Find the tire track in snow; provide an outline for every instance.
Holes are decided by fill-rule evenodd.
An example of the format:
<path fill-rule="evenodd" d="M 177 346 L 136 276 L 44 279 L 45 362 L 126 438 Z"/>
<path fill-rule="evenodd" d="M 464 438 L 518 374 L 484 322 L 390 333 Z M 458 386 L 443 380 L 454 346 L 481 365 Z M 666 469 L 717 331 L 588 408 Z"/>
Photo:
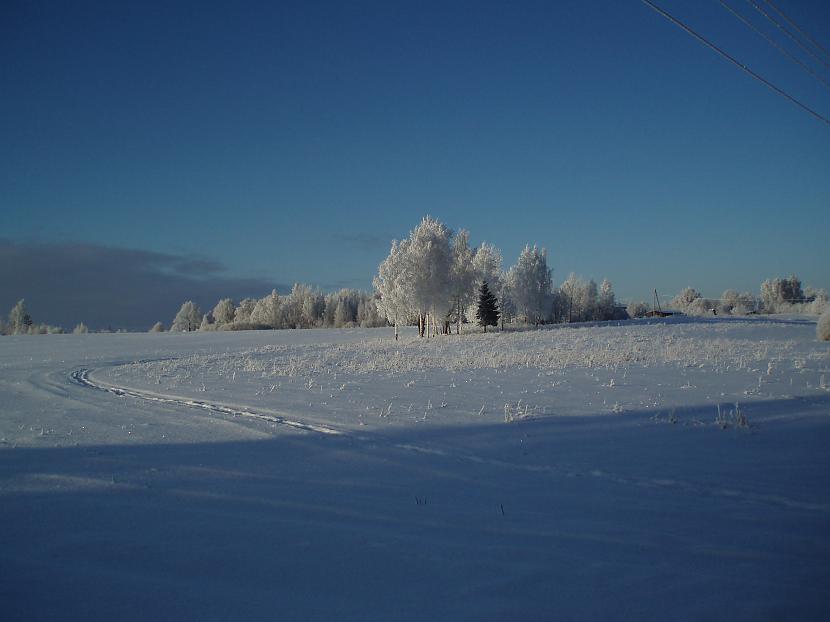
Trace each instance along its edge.
<path fill-rule="evenodd" d="M 165 396 L 107 384 L 90 379 L 91 369 L 82 368 L 69 373 L 70 380 L 76 384 L 85 387 L 109 393 L 118 396 L 131 397 L 157 403 L 196 408 L 200 408 L 214 413 L 260 420 L 275 424 L 289 427 L 307 432 L 329 435 L 343 435 L 342 431 L 323 425 L 307 423 L 286 418 L 281 416 L 257 412 L 247 409 L 242 409 L 204 401 Z"/>

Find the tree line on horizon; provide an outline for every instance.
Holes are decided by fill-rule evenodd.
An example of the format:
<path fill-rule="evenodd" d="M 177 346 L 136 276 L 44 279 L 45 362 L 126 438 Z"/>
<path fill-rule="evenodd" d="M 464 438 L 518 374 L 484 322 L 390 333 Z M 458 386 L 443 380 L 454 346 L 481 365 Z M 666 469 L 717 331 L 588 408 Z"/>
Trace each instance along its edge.
<path fill-rule="evenodd" d="M 338 328 L 360 327 L 367 328 L 385 326 L 387 322 L 378 314 L 376 301 L 371 294 L 353 289 L 343 289 L 337 292 L 326 294 L 304 284 L 295 284 L 288 295 L 279 295 L 276 290 L 260 299 L 246 298 L 237 303 L 229 298 L 220 299 L 212 309 L 204 314 L 192 300 L 184 302 L 170 325 L 170 331 L 254 330 L 273 329 Z M 163 324 L 159 321 L 151 329 L 151 333 L 165 330 Z"/>
<path fill-rule="evenodd" d="M 393 240 L 388 256 L 381 262 L 373 282 L 375 292 L 346 289 L 327 294 L 307 285 L 295 284 L 289 294 L 281 295 L 275 290 L 260 299 L 246 298 L 238 302 L 226 297 L 205 313 L 191 299 L 183 303 L 170 325 L 170 331 L 192 331 L 327 328 L 394 326 L 396 339 L 399 325 L 417 325 L 420 337 L 440 334 L 461 333 L 464 325 L 473 322 L 486 326 L 522 323 L 537 326 L 541 324 L 616 320 L 643 317 L 651 310 L 645 302 L 631 302 L 627 307 L 617 304 L 611 281 L 585 280 L 571 273 L 558 287 L 554 286 L 546 249 L 527 244 L 512 267 L 503 270 L 501 250 L 486 242 L 474 247 L 466 230 L 454 232 L 438 220 L 427 216 L 403 240 Z M 691 315 L 744 315 L 752 313 L 802 313 L 819 315 L 829 307 L 827 291 L 803 286 L 797 276 L 769 279 L 761 284 L 760 297 L 727 289 L 719 300 L 706 298 L 689 286 L 671 300 L 667 308 Z M 34 323 L 22 299 L 10 311 L 7 322 L 0 316 L 0 335 L 64 333 L 64 328 Z M 83 321 L 74 327 L 73 334 L 90 332 Z M 157 322 L 149 332 L 165 331 L 163 322 Z"/>
<path fill-rule="evenodd" d="M 29 312 L 24 299 L 20 299 L 12 308 L 8 315 L 8 321 L 0 316 L 0 335 L 30 335 L 53 334 L 63 334 L 66 332 L 62 327 L 41 323 L 35 323 Z M 75 326 L 72 332 L 75 334 L 87 333 L 90 329 L 82 322 Z"/>
<path fill-rule="evenodd" d="M 825 290 L 808 287 L 804 288 L 800 279 L 795 274 L 787 278 L 766 279 L 760 286 L 760 296 L 756 298 L 751 292 L 740 293 L 730 289 L 726 290 L 719 299 L 704 298 L 697 290 L 691 287 L 686 287 L 670 301 L 669 308 L 689 315 L 699 316 L 712 315 L 744 315 L 760 313 L 800 313 L 812 315 L 821 315 L 828 307 L 828 294 Z M 646 307 L 644 303 L 638 303 L 640 308 Z M 629 310 L 633 318 L 637 316 Z"/>

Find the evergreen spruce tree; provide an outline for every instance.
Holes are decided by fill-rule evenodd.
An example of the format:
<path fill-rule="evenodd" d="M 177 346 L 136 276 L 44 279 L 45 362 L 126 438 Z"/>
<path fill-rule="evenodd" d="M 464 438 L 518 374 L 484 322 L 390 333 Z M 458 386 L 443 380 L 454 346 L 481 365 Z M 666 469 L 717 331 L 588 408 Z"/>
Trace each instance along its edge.
<path fill-rule="evenodd" d="M 495 296 L 489 290 L 487 282 L 483 280 L 480 290 L 478 307 L 476 315 L 478 322 L 484 329 L 485 333 L 488 325 L 497 326 L 500 314 Z"/>

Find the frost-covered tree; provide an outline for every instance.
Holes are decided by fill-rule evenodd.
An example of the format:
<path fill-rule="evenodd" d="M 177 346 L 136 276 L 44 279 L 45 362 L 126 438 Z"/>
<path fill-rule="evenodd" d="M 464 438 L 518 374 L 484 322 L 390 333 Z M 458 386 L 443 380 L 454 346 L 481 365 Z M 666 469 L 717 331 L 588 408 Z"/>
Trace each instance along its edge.
<path fill-rule="evenodd" d="M 817 339 L 824 341 L 830 341 L 830 309 L 826 309 L 820 316 L 817 323 Z"/>
<path fill-rule="evenodd" d="M 325 297 L 325 307 L 323 313 L 323 322 L 325 326 L 340 328 L 354 325 L 356 321 L 357 310 L 360 293 L 354 290 L 346 289 L 342 289 Z"/>
<path fill-rule="evenodd" d="M 235 311 L 233 300 L 229 298 L 225 298 L 218 301 L 218 302 L 212 311 L 212 315 L 216 324 L 219 326 L 232 323 L 234 321 Z"/>
<path fill-rule="evenodd" d="M 717 314 L 717 305 L 715 301 L 701 296 L 701 297 L 694 299 L 688 307 L 683 311 L 690 315 L 703 316 Z"/>
<path fill-rule="evenodd" d="M 724 291 L 717 307 L 718 313 L 736 315 L 745 315 L 755 310 L 756 305 L 754 297 L 749 292 L 739 293 L 731 289 Z"/>
<path fill-rule="evenodd" d="M 575 301 L 575 307 L 578 309 L 580 321 L 592 321 L 598 319 L 597 314 L 598 288 L 596 283 L 592 278 L 587 283 L 583 283 L 583 286 L 578 290 L 577 297 Z"/>
<path fill-rule="evenodd" d="M 743 292 L 738 295 L 733 304 L 731 313 L 737 315 L 744 315 L 756 312 L 758 307 L 758 303 L 754 295 L 749 292 Z"/>
<path fill-rule="evenodd" d="M 473 259 L 473 266 L 477 281 L 476 285 L 479 289 L 483 281 L 487 281 L 490 289 L 494 292 L 498 291 L 503 280 L 502 265 L 503 260 L 501 251 L 493 245 L 484 241 L 476 250 Z"/>
<path fill-rule="evenodd" d="M 433 335 L 437 334 L 437 318 L 445 318 L 449 309 L 452 292 L 452 271 L 453 255 L 451 245 L 452 231 L 439 221 L 428 216 L 410 233 L 409 258 L 413 265 L 412 281 L 408 284 L 411 290 L 411 297 L 416 307 L 417 313 L 422 320 L 421 334 Z M 430 317 L 432 326 L 430 331 L 429 323 Z M 427 326 L 422 326 L 425 319 Z"/>
<path fill-rule="evenodd" d="M 452 311 L 456 321 L 456 333 L 460 335 L 464 311 L 475 301 L 477 275 L 474 262 L 475 252 L 469 245 L 469 233 L 462 229 L 457 233 L 452 242 L 452 267 L 451 271 Z"/>
<path fill-rule="evenodd" d="M 724 291 L 719 302 L 718 308 L 718 312 L 722 314 L 732 314 L 737 304 L 739 295 L 737 291 L 730 289 Z"/>
<path fill-rule="evenodd" d="M 158 321 L 150 328 L 149 332 L 155 333 L 164 332 L 165 330 L 164 326 L 162 322 Z"/>
<path fill-rule="evenodd" d="M 708 315 L 717 314 L 718 308 L 718 302 L 704 297 L 696 290 L 690 287 L 686 287 L 670 301 L 669 306 L 676 311 L 691 315 L 701 316 Z"/>
<path fill-rule="evenodd" d="M 234 323 L 241 324 L 246 324 L 251 322 L 251 316 L 257 303 L 257 300 L 250 298 L 246 298 L 241 300 L 238 306 L 234 311 Z"/>
<path fill-rule="evenodd" d="M 563 282 L 563 285 L 553 290 L 551 297 L 551 301 L 550 318 L 553 323 L 561 323 L 567 321 L 570 308 L 570 301 L 563 289 L 565 285 Z"/>
<path fill-rule="evenodd" d="M 698 291 L 691 287 L 686 287 L 670 301 L 669 306 L 674 309 L 684 312 L 687 312 L 694 302 L 703 297 Z"/>
<path fill-rule="evenodd" d="M 605 321 L 624 318 L 624 314 L 618 310 L 612 284 L 608 279 L 604 279 L 599 289 L 593 278 L 586 281 L 571 272 L 554 294 L 551 314 L 554 322 L 570 322 Z"/>
<path fill-rule="evenodd" d="M 500 308 L 500 317 L 501 329 L 503 332 L 505 322 L 512 322 L 516 316 L 516 306 L 513 301 L 507 273 L 502 273 L 500 295 L 497 296 Z"/>
<path fill-rule="evenodd" d="M 282 300 L 275 289 L 268 295 L 256 302 L 249 316 L 248 321 L 254 324 L 271 328 L 280 328 L 282 324 L 283 318 Z"/>
<path fill-rule="evenodd" d="M 580 301 L 582 297 L 582 292 L 586 285 L 575 273 L 571 273 L 559 288 L 560 304 L 562 308 L 562 321 L 567 322 L 575 322 L 580 321 L 581 316 Z"/>
<path fill-rule="evenodd" d="M 475 291 L 479 291 L 482 283 L 486 280 L 490 290 L 501 304 L 505 295 L 506 285 L 502 269 L 502 255 L 499 249 L 490 244 L 483 242 L 475 251 L 473 259 L 473 268 L 475 272 Z M 477 310 L 477 301 L 467 309 L 468 317 L 474 317 Z"/>
<path fill-rule="evenodd" d="M 763 310 L 767 313 L 775 313 L 792 311 L 792 305 L 805 302 L 805 296 L 800 279 L 795 274 L 788 278 L 780 278 L 768 279 L 761 284 L 761 301 Z"/>
<path fill-rule="evenodd" d="M 29 333 L 33 323 L 32 319 L 25 305 L 25 299 L 20 299 L 11 310 L 9 314 L 8 330 L 12 334 L 16 335 Z"/>
<path fill-rule="evenodd" d="M 478 305 L 476 316 L 479 325 L 483 327 L 485 334 L 488 326 L 497 326 L 500 314 L 495 296 L 490 291 L 486 280 L 480 285 Z"/>
<path fill-rule="evenodd" d="M 378 312 L 377 301 L 374 296 L 361 292 L 358 305 L 356 322 L 361 327 L 365 328 L 378 327 L 387 325 L 385 318 L 381 317 Z"/>
<path fill-rule="evenodd" d="M 615 296 L 611 282 L 606 278 L 601 283 L 597 305 L 597 320 L 606 321 L 615 319 L 616 313 L 616 303 Z"/>
<path fill-rule="evenodd" d="M 335 307 L 334 320 L 334 326 L 337 328 L 347 327 L 351 322 L 349 306 L 346 300 L 342 298 L 339 298 Z"/>
<path fill-rule="evenodd" d="M 398 340 L 398 325 L 408 323 L 410 318 L 415 317 L 413 293 L 409 283 L 413 278 L 412 271 L 416 268 L 411 260 L 409 251 L 410 241 L 406 240 L 399 242 L 393 239 L 390 253 L 379 266 L 377 275 L 373 280 L 374 287 L 378 295 L 377 304 L 377 309 L 394 327 L 395 339 Z"/>
<path fill-rule="evenodd" d="M 322 318 L 325 307 L 325 299 L 320 292 L 304 285 L 297 284 L 292 291 L 292 297 L 296 299 L 295 305 L 299 310 L 299 318 L 297 324 L 297 328 L 311 328 L 322 324 Z"/>
<path fill-rule="evenodd" d="M 452 232 L 439 221 L 428 216 L 410 233 L 408 239 L 393 244 L 390 254 L 379 267 L 379 272 L 373 283 L 380 296 L 379 308 L 391 323 L 400 323 L 402 313 L 418 319 L 420 336 L 436 334 L 436 318 L 445 318 L 449 309 L 452 292 L 452 274 L 453 256 L 451 244 Z M 431 316 L 432 328 L 428 327 Z"/>
<path fill-rule="evenodd" d="M 333 294 L 327 294 L 325 297 L 325 307 L 323 313 L 323 326 L 328 327 L 334 327 L 334 321 L 337 302 L 337 297 Z"/>
<path fill-rule="evenodd" d="M 523 317 L 529 323 L 536 325 L 545 320 L 550 308 L 552 283 L 551 272 L 547 265 L 547 251 L 536 246 L 531 247 L 527 245 L 521 253 L 516 263 L 507 274 L 511 298 L 518 314 Z"/>
<path fill-rule="evenodd" d="M 573 321 L 573 301 L 575 296 L 576 290 L 579 286 L 579 280 L 575 273 L 570 273 L 558 288 L 558 295 L 554 301 L 561 309 L 561 322 L 569 322 Z"/>
<path fill-rule="evenodd" d="M 803 302 L 805 297 L 800 279 L 794 274 L 786 281 L 785 292 L 785 299 L 794 303 Z"/>
<path fill-rule="evenodd" d="M 202 314 L 198 306 L 193 301 L 186 301 L 181 307 L 179 311 L 176 315 L 171 326 L 171 331 L 180 331 L 187 332 L 197 330 L 201 324 L 202 318 Z"/>
<path fill-rule="evenodd" d="M 561 300 L 560 304 L 563 308 L 563 320 L 570 322 L 581 322 L 601 319 L 599 307 L 599 294 L 596 282 L 592 280 L 586 281 L 571 273 L 559 289 Z M 612 297 L 614 292 L 608 292 Z"/>
<path fill-rule="evenodd" d="M 827 309 L 830 304 L 830 298 L 826 290 L 807 287 L 804 292 L 805 299 L 804 312 L 811 314 L 820 315 Z"/>
<path fill-rule="evenodd" d="M 86 324 L 82 322 L 81 322 L 75 326 L 73 330 L 73 334 L 85 334 L 89 332 L 88 328 Z"/>
<path fill-rule="evenodd" d="M 216 326 L 213 320 L 213 318 L 210 312 L 203 315 L 199 328 L 199 330 L 203 332 L 208 331 L 216 330 Z"/>
<path fill-rule="evenodd" d="M 322 316 L 324 308 L 324 299 L 316 292 L 304 284 L 295 283 L 290 294 L 282 299 L 282 322 L 273 326 L 277 328 L 309 328 L 315 326 L 317 316 Z"/>
<path fill-rule="evenodd" d="M 337 327 L 346 327 L 357 326 L 369 328 L 386 325 L 386 320 L 378 314 L 378 301 L 374 296 L 358 290 L 350 289 L 344 289 L 324 296 L 318 294 L 315 303 L 314 326 Z"/>
<path fill-rule="evenodd" d="M 769 279 L 762 282 L 760 289 L 760 296 L 763 311 L 767 313 L 773 313 L 784 300 L 781 286 L 780 279 Z"/>

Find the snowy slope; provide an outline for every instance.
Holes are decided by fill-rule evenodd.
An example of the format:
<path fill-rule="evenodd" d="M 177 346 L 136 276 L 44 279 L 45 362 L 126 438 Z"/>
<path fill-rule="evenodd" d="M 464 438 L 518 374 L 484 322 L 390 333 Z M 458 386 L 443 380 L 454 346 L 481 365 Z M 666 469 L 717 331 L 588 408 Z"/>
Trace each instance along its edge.
<path fill-rule="evenodd" d="M 830 561 L 830 350 L 814 338 L 814 323 L 796 318 L 749 321 L 683 321 L 580 327 L 419 340 L 410 334 L 395 344 L 390 330 L 22 337 L 0 339 L 0 601 L 8 619 L 548 619 L 825 619 Z M 71 373 L 83 369 L 94 386 L 129 390 L 119 395 L 73 382 Z M 340 432 L 332 435 L 285 425 L 287 420 Z"/>

